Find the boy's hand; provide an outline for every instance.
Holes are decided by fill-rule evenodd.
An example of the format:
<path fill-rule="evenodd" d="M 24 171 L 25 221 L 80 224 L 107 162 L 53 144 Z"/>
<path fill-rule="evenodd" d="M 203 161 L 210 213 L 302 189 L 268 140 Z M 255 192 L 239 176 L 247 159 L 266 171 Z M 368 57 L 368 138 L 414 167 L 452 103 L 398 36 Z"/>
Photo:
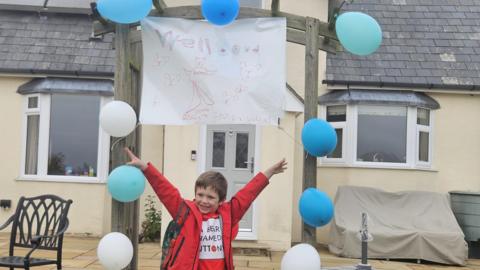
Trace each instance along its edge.
<path fill-rule="evenodd" d="M 131 160 L 131 161 L 126 163 L 129 165 L 131 165 L 136 167 L 142 170 L 142 171 L 146 169 L 147 168 L 147 164 L 140 159 L 132 153 L 128 147 L 125 147 L 124 149 L 128 156 Z"/>
<path fill-rule="evenodd" d="M 266 170 L 265 169 L 264 174 L 269 180 L 273 175 L 277 174 L 282 173 L 287 169 L 286 165 L 288 165 L 284 157 L 283 159 L 276 163 Z"/>

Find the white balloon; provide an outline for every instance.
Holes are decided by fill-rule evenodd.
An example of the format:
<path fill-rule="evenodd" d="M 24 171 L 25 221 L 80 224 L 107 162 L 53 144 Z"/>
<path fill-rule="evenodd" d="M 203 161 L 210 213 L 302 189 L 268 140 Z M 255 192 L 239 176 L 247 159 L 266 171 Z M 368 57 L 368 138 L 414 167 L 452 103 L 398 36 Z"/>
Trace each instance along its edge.
<path fill-rule="evenodd" d="M 284 255 L 281 262 L 281 270 L 321 270 L 321 264 L 320 257 L 316 249 L 312 246 L 308 244 L 303 243 L 294 246 L 289 249 Z"/>
<path fill-rule="evenodd" d="M 112 136 L 117 137 L 122 137 L 127 135 L 135 129 L 137 120 L 136 113 L 128 103 L 121 101 L 112 101 L 103 106 L 100 112 L 100 124 L 103 130 Z"/>
<path fill-rule="evenodd" d="M 113 232 L 104 236 L 100 241 L 97 248 L 97 255 L 100 262 L 106 269 L 111 270 L 120 270 L 126 267 L 130 262 L 133 256 L 133 246 L 129 238 L 123 234 L 117 232 Z"/>

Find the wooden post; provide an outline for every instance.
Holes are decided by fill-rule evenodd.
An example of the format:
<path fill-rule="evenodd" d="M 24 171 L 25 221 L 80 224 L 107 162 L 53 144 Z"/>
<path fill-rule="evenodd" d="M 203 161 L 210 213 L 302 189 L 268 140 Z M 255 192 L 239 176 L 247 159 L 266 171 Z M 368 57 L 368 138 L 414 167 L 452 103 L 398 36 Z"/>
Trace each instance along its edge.
<path fill-rule="evenodd" d="M 115 38 L 116 66 L 114 79 L 115 99 L 129 103 L 138 114 L 138 87 L 132 87 L 132 74 L 130 65 L 131 55 L 131 48 L 129 38 L 130 29 L 128 25 L 116 24 L 115 29 Z M 131 263 L 124 269 L 133 270 L 137 270 L 138 252 L 139 209 L 139 201 L 124 203 L 112 199 L 112 219 L 111 230 L 114 232 L 120 232 L 126 235 L 132 242 L 134 249 L 134 254 Z M 111 146 L 110 167 L 110 171 L 119 166 L 125 164 L 128 160 L 123 148 L 128 146 L 135 154 L 139 154 L 139 147 L 140 129 L 136 127 L 136 130 L 124 138 L 112 138 Z"/>
<path fill-rule="evenodd" d="M 279 11 L 280 0 L 272 0 L 271 7 L 272 13 L 273 15 L 277 15 Z"/>
<path fill-rule="evenodd" d="M 305 91 L 304 114 L 304 122 L 306 122 L 312 118 L 317 118 L 318 110 L 318 66 L 319 50 L 318 37 L 320 21 L 316 18 L 306 17 L 306 30 L 305 59 Z M 310 155 L 304 150 L 305 161 L 304 159 L 303 178 L 303 190 L 310 187 L 317 188 L 317 174 L 316 157 Z M 316 244 L 316 229 L 303 222 L 302 241 L 313 245 Z"/>

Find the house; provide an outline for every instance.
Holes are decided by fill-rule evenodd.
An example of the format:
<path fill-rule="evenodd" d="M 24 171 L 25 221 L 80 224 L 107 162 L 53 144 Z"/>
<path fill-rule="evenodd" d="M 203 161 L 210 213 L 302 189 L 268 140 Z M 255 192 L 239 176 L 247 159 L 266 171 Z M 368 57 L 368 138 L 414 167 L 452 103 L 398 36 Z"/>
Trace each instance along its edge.
<path fill-rule="evenodd" d="M 401 0 L 375 1 L 359 0 L 344 6 L 344 10 L 362 11 L 377 19 L 383 30 L 383 42 L 377 53 L 362 58 L 343 51 L 334 55 L 321 51 L 319 58 L 319 117 L 329 120 L 337 131 L 339 142 L 334 152 L 326 158 L 318 159 L 318 187 L 333 197 L 339 185 L 357 185 L 378 187 L 389 191 L 408 190 L 428 190 L 446 193 L 451 190 L 479 190 L 480 128 L 475 120 L 480 117 L 479 78 L 480 58 L 476 55 L 479 47 L 478 4 L 473 0 L 442 3 Z M 44 8 L 45 1 L 32 1 L 29 5 L 2 0 L 0 6 L 0 120 L 2 127 L 0 146 L 6 154 L 0 167 L 2 171 L 0 198 L 12 200 L 12 208 L 0 210 L 0 221 L 7 219 L 20 196 L 53 193 L 73 200 L 70 216 L 70 233 L 100 236 L 110 231 L 111 199 L 105 184 L 108 171 L 109 149 L 113 143 L 98 125 L 98 113 L 102 105 L 113 99 L 114 51 L 112 47 L 112 33 L 97 37 L 93 36 L 87 1 L 57 3 L 53 1 Z M 247 179 L 282 157 L 286 157 L 290 168 L 283 174 L 275 176 L 242 221 L 238 239 L 256 241 L 277 250 L 286 250 L 295 242 L 301 242 L 301 222 L 297 203 L 301 194 L 304 154 L 300 139 L 303 125 L 304 46 L 287 43 L 287 82 L 291 85 L 285 115 L 277 126 L 232 125 L 198 126 L 142 126 L 142 158 L 155 164 L 180 190 L 184 197 L 193 198 L 193 184 L 198 174 L 213 167 L 222 171 L 231 181 L 229 195 L 245 183 L 239 180 Z M 327 20 L 329 1 L 304 1 L 302 5 L 292 0 L 282 0 L 280 9 L 285 12 Z M 269 9 L 271 1 L 251 0 L 240 4 Z M 317 240 L 322 243 L 328 242 L 328 226 L 317 229 Z M 168 6 L 198 5 L 200 1 L 166 1 Z M 164 224 L 171 218 L 163 210 L 162 217 Z M 148 187 L 140 202 L 153 191 Z"/>
<path fill-rule="evenodd" d="M 50 193 L 74 200 L 69 214 L 70 224 L 69 233 L 84 235 L 101 236 L 109 232 L 111 227 L 111 197 L 106 186 L 110 148 L 114 146 L 117 139 L 109 137 L 99 126 L 98 116 L 101 106 L 113 99 L 113 77 L 115 65 L 115 52 L 112 48 L 113 33 L 94 37 L 88 1 L 57 2 L 36 1 L 17 3 L 13 1 L 0 1 L 0 99 L 2 131 L 0 147 L 8 154 L 1 166 L 3 173 L 0 199 L 12 201 L 11 207 L 0 210 L 0 220 L 6 220 L 13 212 L 19 197 Z M 230 126 L 143 126 L 142 131 L 142 158 L 151 162 L 176 184 L 186 198 L 193 198 L 193 183 L 199 173 L 205 170 L 210 151 L 223 143 L 224 155 L 224 164 L 235 161 L 242 180 L 248 179 L 254 174 L 284 157 L 291 161 L 291 169 L 281 176 L 275 178 L 275 183 L 257 201 L 243 222 L 239 237 L 243 239 L 262 239 L 274 248 L 284 250 L 290 247 L 292 210 L 291 202 L 293 179 L 301 166 L 294 162 L 295 149 L 298 145 L 295 139 L 303 108 L 301 101 L 293 90 L 288 95 L 285 118 L 280 121 L 280 127 Z M 245 1 L 245 5 L 266 7 L 266 3 L 259 1 Z M 142 209 L 146 196 L 153 193 L 149 186 L 140 200 Z M 242 181 L 230 184 L 231 192 L 242 186 Z M 164 225 L 168 220 L 167 213 L 163 211 Z M 140 219 L 144 215 L 141 208 Z M 273 218 L 263 218 L 267 214 Z"/>

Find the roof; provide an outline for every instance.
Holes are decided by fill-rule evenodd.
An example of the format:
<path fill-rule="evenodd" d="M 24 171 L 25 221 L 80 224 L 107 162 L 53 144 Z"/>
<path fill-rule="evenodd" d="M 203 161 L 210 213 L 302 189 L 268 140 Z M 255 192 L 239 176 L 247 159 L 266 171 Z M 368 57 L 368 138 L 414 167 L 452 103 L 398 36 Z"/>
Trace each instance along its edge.
<path fill-rule="evenodd" d="M 100 38 L 92 38 L 92 20 L 89 15 L 81 14 L 41 13 L 37 12 L 0 10 L 0 72 L 17 73 L 37 73 L 74 75 L 79 76 L 83 75 L 94 76 L 113 76 L 115 59 L 115 53 L 112 47 L 113 34 L 108 34 Z"/>
<path fill-rule="evenodd" d="M 46 11 L 51 12 L 78 13 L 89 14 L 91 13 L 90 2 L 97 2 L 94 0 L 0 0 L 0 9 L 5 10 L 23 10 L 38 11 L 42 12 Z"/>
<path fill-rule="evenodd" d="M 480 0 L 355 0 L 352 4 L 344 5 L 344 10 L 364 12 L 375 18 L 379 23 L 383 32 L 383 39 L 382 44 L 376 52 L 368 56 L 357 56 L 347 52 L 327 55 L 327 71 L 325 83 L 336 84 L 350 84 L 388 86 L 415 86 L 419 87 L 480 90 Z"/>
<path fill-rule="evenodd" d="M 380 90 L 353 89 L 349 90 L 335 90 L 323 95 L 319 97 L 319 104 L 323 105 L 358 104 L 379 104 L 384 105 L 388 104 L 410 106 L 433 109 L 441 108 L 438 102 L 424 93 L 422 93 L 411 91 L 402 91 Z"/>
<path fill-rule="evenodd" d="M 103 79 L 68 78 L 46 78 L 36 78 L 22 85 L 18 88 L 17 92 L 21 94 L 44 93 L 74 93 L 91 94 L 109 96 L 114 96 L 113 85 L 113 80 Z"/>

